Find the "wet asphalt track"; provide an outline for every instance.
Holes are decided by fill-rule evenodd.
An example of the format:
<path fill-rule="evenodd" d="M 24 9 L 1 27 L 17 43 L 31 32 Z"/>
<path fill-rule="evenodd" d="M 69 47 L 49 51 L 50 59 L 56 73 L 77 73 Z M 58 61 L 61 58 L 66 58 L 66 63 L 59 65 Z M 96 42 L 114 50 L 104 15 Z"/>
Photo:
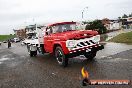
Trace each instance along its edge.
<path fill-rule="evenodd" d="M 12 44 L 12 48 L 8 49 L 6 48 L 6 44 L 0 46 L 0 88 L 81 88 L 83 87 L 81 84 L 82 77 L 80 72 L 82 67 L 84 67 L 88 70 L 90 75 L 90 79 L 128 79 L 132 80 L 132 45 L 119 44 L 109 43 L 105 44 L 105 49 L 101 51 L 98 52 L 97 55 L 93 61 L 86 61 L 84 57 L 80 57 L 70 58 L 69 62 L 69 66 L 66 68 L 59 67 L 56 61 L 52 56 L 48 54 L 43 55 L 39 55 L 36 57 L 29 58 L 31 57 L 29 57 L 25 46 L 21 46 L 20 43 Z M 132 88 L 132 85 L 97 85 L 99 86 L 91 85 L 86 87 L 84 88 Z"/>

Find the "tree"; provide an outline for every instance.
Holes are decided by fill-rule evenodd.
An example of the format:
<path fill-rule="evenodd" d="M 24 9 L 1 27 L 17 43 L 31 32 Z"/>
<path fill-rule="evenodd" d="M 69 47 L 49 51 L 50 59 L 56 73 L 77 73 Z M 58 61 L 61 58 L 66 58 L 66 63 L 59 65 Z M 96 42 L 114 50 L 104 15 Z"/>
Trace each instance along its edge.
<path fill-rule="evenodd" d="M 132 13 L 128 15 L 130 16 L 128 17 L 132 17 Z"/>
<path fill-rule="evenodd" d="M 99 34 L 106 33 L 107 29 L 106 28 L 102 23 L 100 20 L 96 20 L 92 22 L 89 22 L 86 26 L 85 30 L 94 30 L 98 31 Z"/>
<path fill-rule="evenodd" d="M 121 17 L 123 18 L 127 18 L 129 17 L 125 14 Z"/>
<path fill-rule="evenodd" d="M 121 18 L 122 17 L 118 17 L 119 21 Z"/>

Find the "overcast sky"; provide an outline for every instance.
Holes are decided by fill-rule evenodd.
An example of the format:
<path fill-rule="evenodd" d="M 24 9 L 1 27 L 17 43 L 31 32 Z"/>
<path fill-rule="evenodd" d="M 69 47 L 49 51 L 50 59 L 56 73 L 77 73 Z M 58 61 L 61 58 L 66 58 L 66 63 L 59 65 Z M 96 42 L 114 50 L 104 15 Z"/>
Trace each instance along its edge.
<path fill-rule="evenodd" d="M 13 33 L 12 29 L 16 29 L 24 27 L 26 25 L 36 23 L 42 23 L 40 24 L 46 23 L 60 21 L 77 21 L 82 20 L 81 15 L 81 13 L 84 9 L 84 20 L 89 20 L 107 18 L 113 19 L 117 18 L 125 13 L 126 14 L 128 14 L 132 12 L 132 0 L 0 0 L 0 34 L 8 34 Z M 88 9 L 84 8 L 87 7 L 88 7 Z"/>

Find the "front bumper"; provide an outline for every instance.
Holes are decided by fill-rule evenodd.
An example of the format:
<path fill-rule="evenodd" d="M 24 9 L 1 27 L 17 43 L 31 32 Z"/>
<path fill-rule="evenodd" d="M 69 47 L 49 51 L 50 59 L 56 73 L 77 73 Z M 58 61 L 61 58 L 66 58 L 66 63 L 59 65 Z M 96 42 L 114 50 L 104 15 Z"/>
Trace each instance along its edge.
<path fill-rule="evenodd" d="M 83 48 L 70 51 L 70 53 L 66 55 L 69 57 L 73 57 L 77 56 L 82 55 L 85 53 L 88 52 L 86 53 L 93 52 L 94 52 L 104 49 L 104 46 L 99 44 L 95 45 Z M 87 50 L 91 50 L 89 51 L 87 52 Z"/>

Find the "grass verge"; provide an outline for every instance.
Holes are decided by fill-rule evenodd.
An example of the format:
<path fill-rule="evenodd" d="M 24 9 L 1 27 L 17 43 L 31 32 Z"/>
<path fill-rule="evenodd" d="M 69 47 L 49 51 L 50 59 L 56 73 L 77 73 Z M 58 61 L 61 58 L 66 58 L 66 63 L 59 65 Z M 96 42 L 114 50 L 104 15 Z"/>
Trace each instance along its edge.
<path fill-rule="evenodd" d="M 15 35 L 0 35 L 0 41 L 2 41 L 10 39 L 15 37 Z"/>
<path fill-rule="evenodd" d="M 124 33 L 120 34 L 113 38 L 109 40 L 110 42 L 123 43 L 132 44 L 132 32 L 127 32 L 129 33 Z"/>

